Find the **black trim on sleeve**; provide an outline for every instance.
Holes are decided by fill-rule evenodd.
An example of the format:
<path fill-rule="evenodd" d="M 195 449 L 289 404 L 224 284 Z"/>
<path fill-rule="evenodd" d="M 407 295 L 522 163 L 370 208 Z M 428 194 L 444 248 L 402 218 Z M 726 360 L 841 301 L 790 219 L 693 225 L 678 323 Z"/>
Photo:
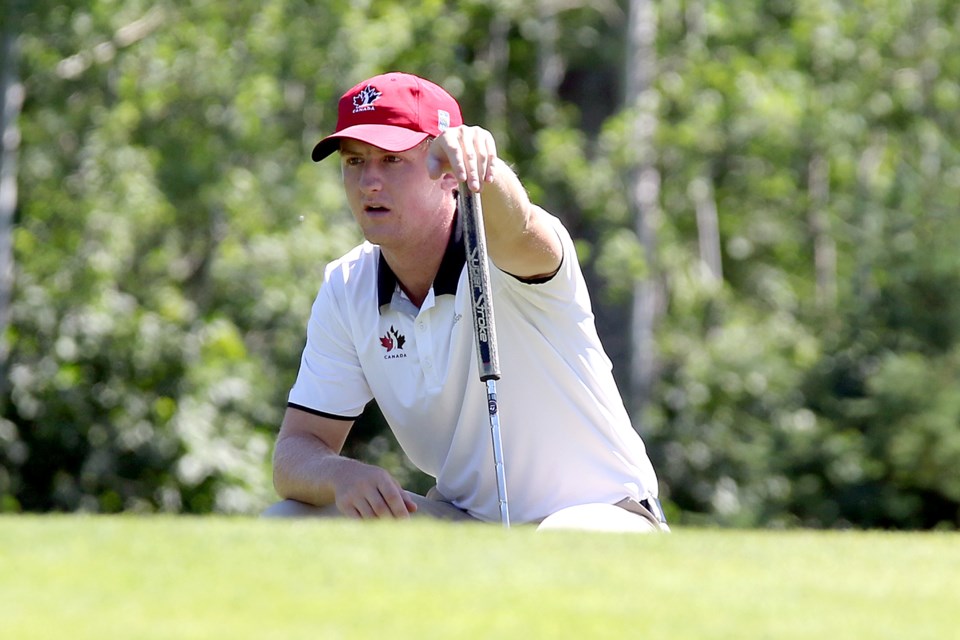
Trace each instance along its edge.
<path fill-rule="evenodd" d="M 354 416 L 343 416 L 324 412 L 291 402 L 288 402 L 287 407 L 306 412 L 321 417 L 344 421 L 354 421 L 359 419 L 360 415 Z"/>
<path fill-rule="evenodd" d="M 514 278 L 519 281 L 525 284 L 544 284 L 550 282 L 556 275 L 559 271 L 559 267 L 558 270 L 552 274 L 544 276 L 531 278 L 526 278 L 510 274 Z"/>

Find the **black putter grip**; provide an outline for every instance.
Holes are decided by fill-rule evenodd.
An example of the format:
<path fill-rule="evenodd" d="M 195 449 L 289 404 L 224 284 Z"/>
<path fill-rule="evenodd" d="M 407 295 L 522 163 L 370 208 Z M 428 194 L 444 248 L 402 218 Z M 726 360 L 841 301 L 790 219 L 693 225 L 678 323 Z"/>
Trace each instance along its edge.
<path fill-rule="evenodd" d="M 473 313 L 474 327 L 478 351 L 479 372 L 481 381 L 498 380 L 500 376 L 493 305 L 482 211 L 479 195 L 469 190 L 465 184 L 461 184 L 458 195 L 458 205 L 462 221 L 466 254 L 466 261 Z"/>

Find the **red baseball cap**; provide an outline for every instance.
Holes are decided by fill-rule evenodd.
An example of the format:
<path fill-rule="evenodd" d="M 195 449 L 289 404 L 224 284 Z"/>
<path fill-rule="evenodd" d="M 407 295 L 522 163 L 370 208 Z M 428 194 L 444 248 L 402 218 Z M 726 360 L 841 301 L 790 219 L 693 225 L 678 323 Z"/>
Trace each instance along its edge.
<path fill-rule="evenodd" d="M 371 78 L 358 84 L 345 93 L 339 101 L 338 118 L 335 132 L 321 140 L 313 149 L 312 160 L 319 161 L 338 150 L 340 138 L 356 139 L 389 151 L 397 152 L 411 149 L 429 136 L 437 136 L 447 128 L 463 125 L 460 106 L 452 96 L 436 84 L 412 74 L 393 72 Z"/>

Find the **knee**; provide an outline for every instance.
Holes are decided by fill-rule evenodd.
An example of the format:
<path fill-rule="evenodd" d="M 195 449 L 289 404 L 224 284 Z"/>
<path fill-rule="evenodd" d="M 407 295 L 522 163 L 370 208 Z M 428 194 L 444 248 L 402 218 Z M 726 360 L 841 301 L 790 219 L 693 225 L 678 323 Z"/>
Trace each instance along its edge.
<path fill-rule="evenodd" d="M 611 504 L 584 504 L 563 509 L 550 515 L 540 523 L 537 530 L 572 530 L 618 532 L 652 532 L 657 530 L 657 526 L 646 518 L 640 515 Z"/>
<path fill-rule="evenodd" d="M 335 505 L 329 505 L 322 507 L 317 506 L 290 499 L 286 499 L 272 505 L 261 513 L 261 518 L 291 518 L 314 517 L 338 517 L 340 514 Z"/>

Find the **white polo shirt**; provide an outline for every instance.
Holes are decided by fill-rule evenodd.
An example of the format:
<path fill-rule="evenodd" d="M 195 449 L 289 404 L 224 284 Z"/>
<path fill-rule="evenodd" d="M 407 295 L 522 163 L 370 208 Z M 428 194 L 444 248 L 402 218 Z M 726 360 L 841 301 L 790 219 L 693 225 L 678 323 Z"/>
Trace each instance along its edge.
<path fill-rule="evenodd" d="M 290 406 L 325 416 L 353 421 L 373 397 L 408 458 L 419 468 L 436 479 L 439 492 L 480 520 L 499 521 L 500 517 L 485 387 L 479 379 L 463 247 L 458 224 L 432 288 L 419 309 L 403 294 L 377 246 L 365 242 L 328 266 L 310 317 L 300 371 L 289 396 Z M 586 503 L 614 503 L 628 496 L 638 500 L 657 496 L 657 479 L 642 441 L 631 424 L 612 375 L 612 366 L 597 336 L 590 301 L 571 238 L 558 219 L 550 217 L 563 244 L 564 257 L 557 275 L 534 284 L 504 273 L 491 264 L 490 271 L 502 378 L 497 385 L 505 472 L 511 518 L 516 523 L 535 522 L 563 508 Z"/>

